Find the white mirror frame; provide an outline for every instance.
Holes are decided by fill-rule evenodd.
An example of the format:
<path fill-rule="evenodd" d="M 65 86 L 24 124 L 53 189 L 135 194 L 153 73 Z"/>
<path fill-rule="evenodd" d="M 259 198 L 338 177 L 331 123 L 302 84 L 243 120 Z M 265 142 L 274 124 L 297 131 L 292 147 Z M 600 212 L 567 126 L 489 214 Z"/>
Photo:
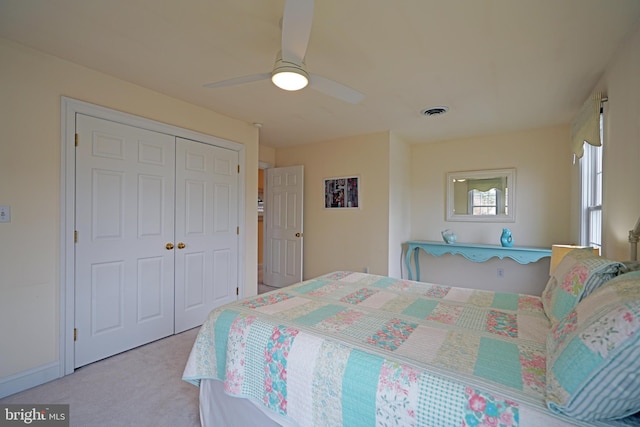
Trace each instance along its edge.
<path fill-rule="evenodd" d="M 509 168 L 507 169 L 501 169 L 453 172 L 447 173 L 446 178 L 447 182 L 446 186 L 447 190 L 446 197 L 446 221 L 481 222 L 515 222 L 516 200 L 516 172 L 515 168 Z M 507 214 L 489 215 L 456 214 L 454 207 L 454 180 L 465 179 L 482 179 L 495 178 L 497 177 L 506 177 L 507 181 L 508 194 L 507 205 L 509 208 Z"/>

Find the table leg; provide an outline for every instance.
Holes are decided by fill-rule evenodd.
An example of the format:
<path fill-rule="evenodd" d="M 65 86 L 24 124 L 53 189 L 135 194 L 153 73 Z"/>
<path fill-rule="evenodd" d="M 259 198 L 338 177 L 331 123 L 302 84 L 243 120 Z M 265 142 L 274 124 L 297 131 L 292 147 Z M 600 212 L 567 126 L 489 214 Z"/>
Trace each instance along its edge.
<path fill-rule="evenodd" d="M 408 274 L 408 280 L 413 280 L 413 278 L 411 266 L 411 254 L 412 250 L 409 246 L 407 250 L 405 257 L 405 264 Z"/>

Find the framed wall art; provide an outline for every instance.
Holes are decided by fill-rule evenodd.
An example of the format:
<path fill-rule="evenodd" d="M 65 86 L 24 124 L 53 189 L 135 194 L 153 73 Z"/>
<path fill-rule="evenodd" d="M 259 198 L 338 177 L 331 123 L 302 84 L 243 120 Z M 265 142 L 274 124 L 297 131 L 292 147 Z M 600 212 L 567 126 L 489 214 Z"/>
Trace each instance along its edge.
<path fill-rule="evenodd" d="M 355 209 L 360 208 L 360 200 L 359 196 L 360 186 L 359 176 L 352 176 L 350 177 L 341 177 L 324 179 L 324 207 L 327 209 Z"/>

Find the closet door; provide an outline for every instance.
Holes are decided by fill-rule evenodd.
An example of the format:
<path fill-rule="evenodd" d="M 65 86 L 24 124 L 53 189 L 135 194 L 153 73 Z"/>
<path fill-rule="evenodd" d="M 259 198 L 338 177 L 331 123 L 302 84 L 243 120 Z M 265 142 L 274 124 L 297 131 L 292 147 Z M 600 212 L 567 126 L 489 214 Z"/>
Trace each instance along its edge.
<path fill-rule="evenodd" d="M 76 150 L 76 220 L 77 242 L 75 246 L 76 283 L 75 296 L 75 321 L 77 336 L 75 347 L 75 367 L 80 366 L 172 334 L 174 330 L 174 251 L 172 247 L 174 235 L 175 137 L 88 116 L 78 114 L 76 124 L 78 143 Z"/>
<path fill-rule="evenodd" d="M 176 262 L 175 319 L 175 332 L 178 333 L 202 324 L 212 309 L 237 299 L 238 275 L 238 163 L 239 157 L 236 151 L 184 139 L 176 138 L 176 220 L 175 239 L 176 243 L 175 258 Z"/>

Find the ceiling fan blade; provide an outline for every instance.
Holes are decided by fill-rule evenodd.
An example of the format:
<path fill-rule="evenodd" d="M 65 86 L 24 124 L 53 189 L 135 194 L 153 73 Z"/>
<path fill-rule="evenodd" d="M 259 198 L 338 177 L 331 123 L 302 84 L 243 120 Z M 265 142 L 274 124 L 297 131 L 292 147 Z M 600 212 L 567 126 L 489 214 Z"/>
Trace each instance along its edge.
<path fill-rule="evenodd" d="M 365 97 L 365 95 L 358 91 L 347 86 L 324 77 L 314 74 L 310 74 L 310 79 L 309 86 L 314 89 L 325 94 L 342 100 L 352 104 L 359 104 Z"/>
<path fill-rule="evenodd" d="M 222 81 L 205 84 L 204 87 L 210 88 L 214 88 L 230 86 L 238 85 L 252 82 L 262 80 L 271 79 L 271 73 L 259 73 L 261 74 L 256 74 L 224 80 Z"/>
<path fill-rule="evenodd" d="M 312 25 L 314 6 L 314 0 L 286 0 L 284 10 L 282 22 L 282 60 L 286 62 L 290 62 L 301 65 L 305 56 L 309 40 Z"/>

